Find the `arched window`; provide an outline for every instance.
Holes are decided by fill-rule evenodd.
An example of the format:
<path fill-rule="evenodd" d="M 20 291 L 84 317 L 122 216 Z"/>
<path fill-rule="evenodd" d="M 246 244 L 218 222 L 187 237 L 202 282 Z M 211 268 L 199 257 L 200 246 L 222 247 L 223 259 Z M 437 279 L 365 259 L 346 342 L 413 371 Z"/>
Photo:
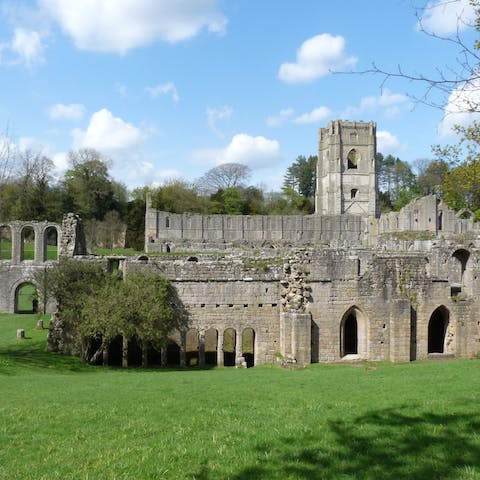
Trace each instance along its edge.
<path fill-rule="evenodd" d="M 2 226 L 0 229 L 0 260 L 12 260 L 12 239 L 11 228 L 8 226 Z"/>
<path fill-rule="evenodd" d="M 351 192 L 351 199 L 352 199 L 356 198 L 358 191 L 358 189 L 354 188 L 352 188 L 350 194 Z"/>
<path fill-rule="evenodd" d="M 31 226 L 25 226 L 21 231 L 21 261 L 28 260 L 34 260 L 35 254 L 35 232 Z"/>
<path fill-rule="evenodd" d="M 58 233 L 56 227 L 50 226 L 45 229 L 44 236 L 44 261 L 51 260 L 58 260 Z"/>
<path fill-rule="evenodd" d="M 350 354 L 358 354 L 358 326 L 355 313 L 353 312 L 346 317 L 343 327 L 343 356 Z"/>
<path fill-rule="evenodd" d="M 359 157 L 357 152 L 354 148 L 348 153 L 347 160 L 347 168 L 350 169 L 357 169 L 358 167 L 358 163 Z"/>

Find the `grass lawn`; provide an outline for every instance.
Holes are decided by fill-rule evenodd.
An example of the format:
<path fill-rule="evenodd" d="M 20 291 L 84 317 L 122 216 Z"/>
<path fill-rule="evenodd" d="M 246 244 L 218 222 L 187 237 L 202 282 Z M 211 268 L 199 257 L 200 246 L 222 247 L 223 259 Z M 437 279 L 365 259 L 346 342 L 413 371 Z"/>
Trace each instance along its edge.
<path fill-rule="evenodd" d="M 0 479 L 233 479 L 237 480 L 278 479 L 480 479 L 480 360 L 351 366 L 314 366 L 298 370 L 283 370 L 276 367 L 258 367 L 246 370 L 223 368 L 207 370 L 162 370 L 120 369 L 84 366 L 78 359 L 44 353 L 46 331 L 35 331 L 36 315 L 1 315 L 0 320 Z M 16 328 L 25 328 L 27 340 L 16 340 Z"/>

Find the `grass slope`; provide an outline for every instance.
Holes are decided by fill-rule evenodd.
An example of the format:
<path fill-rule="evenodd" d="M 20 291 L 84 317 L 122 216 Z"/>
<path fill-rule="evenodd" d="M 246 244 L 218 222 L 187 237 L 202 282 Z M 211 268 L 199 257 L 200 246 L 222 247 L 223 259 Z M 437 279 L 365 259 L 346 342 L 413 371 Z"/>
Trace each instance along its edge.
<path fill-rule="evenodd" d="M 360 367 L 315 365 L 302 370 L 284 370 L 274 367 L 258 367 L 246 370 L 220 368 L 209 370 L 126 370 L 84 366 L 78 359 L 44 353 L 46 331 L 35 331 L 36 316 L 0 316 L 0 478 L 11 479 L 249 479 L 480 479 L 480 362 L 475 360 L 429 363 L 364 365 Z M 15 339 L 16 328 L 25 327 L 27 340 Z"/>

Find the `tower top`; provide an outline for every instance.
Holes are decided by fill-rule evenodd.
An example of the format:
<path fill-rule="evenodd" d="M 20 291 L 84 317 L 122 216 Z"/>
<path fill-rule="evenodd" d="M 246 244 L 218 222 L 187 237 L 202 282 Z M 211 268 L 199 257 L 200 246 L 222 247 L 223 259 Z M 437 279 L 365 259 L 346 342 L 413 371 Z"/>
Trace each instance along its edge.
<path fill-rule="evenodd" d="M 336 120 L 329 122 L 328 127 L 319 129 L 319 145 L 317 169 L 316 213 L 326 215 L 349 214 L 365 216 L 378 216 L 377 197 L 378 197 L 375 155 L 376 155 L 376 123 L 372 121 L 368 122 Z"/>

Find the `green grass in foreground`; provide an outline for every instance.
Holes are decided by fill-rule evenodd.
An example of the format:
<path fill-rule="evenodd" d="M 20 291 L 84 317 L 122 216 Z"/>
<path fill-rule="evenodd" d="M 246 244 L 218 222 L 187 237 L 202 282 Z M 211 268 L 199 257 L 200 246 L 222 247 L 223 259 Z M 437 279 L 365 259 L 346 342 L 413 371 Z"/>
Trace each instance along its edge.
<path fill-rule="evenodd" d="M 38 316 L 0 316 L 0 479 L 238 479 L 480 479 L 480 361 L 422 362 L 395 365 L 333 366 L 315 365 L 301 370 L 284 370 L 274 367 L 260 367 L 244 370 L 221 368 L 209 370 L 128 370 L 84 366 L 78 359 L 44 353 L 46 331 L 37 332 L 34 328 Z M 15 339 L 16 328 L 25 327 L 27 340 Z"/>

